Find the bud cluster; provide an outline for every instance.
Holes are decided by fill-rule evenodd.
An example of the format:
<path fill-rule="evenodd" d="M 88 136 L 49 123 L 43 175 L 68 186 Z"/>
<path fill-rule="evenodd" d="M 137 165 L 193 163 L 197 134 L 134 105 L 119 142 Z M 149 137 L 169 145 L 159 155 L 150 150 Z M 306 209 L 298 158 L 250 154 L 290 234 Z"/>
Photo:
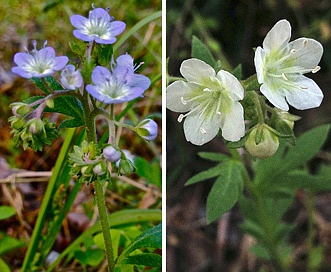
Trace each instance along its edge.
<path fill-rule="evenodd" d="M 11 134 L 15 134 L 13 138 L 17 145 L 22 145 L 24 149 L 30 147 L 35 151 L 39 150 L 40 152 L 42 149 L 44 144 L 50 145 L 53 139 L 57 138 L 57 131 L 55 127 L 55 123 L 51 122 L 47 119 L 42 118 L 38 117 L 33 117 L 33 108 L 28 105 L 27 103 L 18 102 L 11 104 L 13 115 L 8 120 L 11 124 L 12 129 Z"/>

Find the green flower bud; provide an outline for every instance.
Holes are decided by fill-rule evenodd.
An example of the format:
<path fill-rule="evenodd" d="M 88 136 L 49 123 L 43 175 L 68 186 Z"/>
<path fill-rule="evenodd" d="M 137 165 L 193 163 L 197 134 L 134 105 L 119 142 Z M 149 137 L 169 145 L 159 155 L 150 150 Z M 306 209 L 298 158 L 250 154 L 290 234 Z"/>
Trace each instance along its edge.
<path fill-rule="evenodd" d="M 277 150 L 279 146 L 279 141 L 277 136 L 273 134 L 267 125 L 263 124 L 264 125 L 259 125 L 253 128 L 248 137 L 246 141 L 245 146 L 246 150 L 254 157 L 262 159 L 265 158 L 272 156 Z"/>
<path fill-rule="evenodd" d="M 125 159 L 121 159 L 119 162 L 119 169 L 121 173 L 125 174 L 129 174 L 133 173 L 135 169 L 134 170 L 134 166 L 133 163 L 129 160 Z"/>
<path fill-rule="evenodd" d="M 107 170 L 107 166 L 106 166 L 105 162 L 102 161 L 93 167 L 93 171 L 95 175 L 100 176 L 105 174 Z"/>
<path fill-rule="evenodd" d="M 53 99 L 49 99 L 46 101 L 46 105 L 50 108 L 53 109 L 54 107 L 54 100 Z"/>
<path fill-rule="evenodd" d="M 29 125 L 29 132 L 36 135 L 37 134 L 45 133 L 44 123 L 41 119 L 37 118 L 33 118 L 35 119 L 28 120 L 30 121 L 26 124 Z"/>

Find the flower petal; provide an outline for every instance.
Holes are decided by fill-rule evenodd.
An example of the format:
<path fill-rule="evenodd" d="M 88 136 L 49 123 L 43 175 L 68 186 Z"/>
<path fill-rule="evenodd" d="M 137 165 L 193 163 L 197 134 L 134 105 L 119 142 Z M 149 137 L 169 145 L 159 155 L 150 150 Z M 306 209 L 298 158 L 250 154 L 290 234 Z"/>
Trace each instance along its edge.
<path fill-rule="evenodd" d="M 139 87 L 143 89 L 145 91 L 150 86 L 151 82 L 149 78 L 143 75 L 135 74 L 134 74 L 132 83 L 131 84 L 132 87 Z"/>
<path fill-rule="evenodd" d="M 108 13 L 105 9 L 101 8 L 95 8 L 94 10 L 90 11 L 89 18 L 91 20 L 95 20 L 100 21 L 98 20 L 110 21 L 111 19 L 110 15 Z"/>
<path fill-rule="evenodd" d="M 225 88 L 229 91 L 229 95 L 231 99 L 235 101 L 242 100 L 244 97 L 244 90 L 237 78 L 227 71 L 221 70 L 218 72 L 216 77 L 219 78 Z"/>
<path fill-rule="evenodd" d="M 33 60 L 33 56 L 29 54 L 25 53 L 16 53 L 14 57 L 14 62 L 19 66 L 24 66 L 31 62 Z"/>
<path fill-rule="evenodd" d="M 231 110 L 221 117 L 222 118 L 221 127 L 222 131 L 222 135 L 226 140 L 234 142 L 239 141 L 245 134 L 244 112 L 242 105 L 238 102 L 234 102 L 231 106 Z"/>
<path fill-rule="evenodd" d="M 197 87 L 196 85 L 187 83 L 183 81 L 175 81 L 168 86 L 166 90 L 167 91 L 166 100 L 166 105 L 169 110 L 176 112 L 186 112 L 190 110 L 191 109 L 191 105 L 190 103 L 184 104 L 182 102 L 182 97 L 188 96 L 192 92 L 194 87 Z"/>
<path fill-rule="evenodd" d="M 192 58 L 187 60 L 183 61 L 180 68 L 180 72 L 186 80 L 195 83 L 202 84 L 202 85 L 207 81 L 205 80 L 211 77 L 215 77 L 216 74 L 214 69 L 209 65 L 203 61 L 201 60 Z"/>
<path fill-rule="evenodd" d="M 92 76 L 92 82 L 97 85 L 105 81 L 112 76 L 110 72 L 107 68 L 100 66 L 96 66 L 92 72 L 91 78 Z"/>
<path fill-rule="evenodd" d="M 70 21 L 72 25 L 78 29 L 80 29 L 85 28 L 88 22 L 88 19 L 80 15 L 73 15 L 70 17 Z"/>
<path fill-rule="evenodd" d="M 120 21 L 114 21 L 110 23 L 110 27 L 109 29 L 112 35 L 116 36 L 120 34 L 125 30 L 126 26 L 126 24 L 124 22 Z"/>
<path fill-rule="evenodd" d="M 254 63 L 256 70 L 257 78 L 259 83 L 262 84 L 264 81 L 264 65 L 265 53 L 264 49 L 261 48 L 263 47 L 258 46 L 255 52 Z"/>
<path fill-rule="evenodd" d="M 59 56 L 61 57 L 56 57 L 55 60 L 54 66 L 52 68 L 53 70 L 58 71 L 64 68 L 68 62 L 69 61 L 68 57 L 64 56 Z"/>
<path fill-rule="evenodd" d="M 90 41 L 94 40 L 95 37 L 91 35 L 84 34 L 79 30 L 74 30 L 73 33 L 74 36 L 79 39 L 86 42 L 90 42 Z"/>
<path fill-rule="evenodd" d="M 286 101 L 283 93 L 279 88 L 279 87 L 272 88 L 272 84 L 262 84 L 260 88 L 261 93 L 276 107 L 285 111 L 289 111 L 289 107 Z M 274 85 L 277 86 L 276 82 Z"/>
<path fill-rule="evenodd" d="M 297 87 L 289 92 L 286 93 L 286 98 L 289 104 L 296 108 L 297 109 L 302 110 L 309 109 L 317 107 L 319 107 L 323 99 L 323 94 L 321 90 L 317 84 L 311 79 L 304 76 L 300 76 L 298 80 L 296 81 Z"/>
<path fill-rule="evenodd" d="M 41 60 L 47 62 L 49 60 L 53 60 L 55 57 L 55 50 L 51 47 L 47 47 L 42 49 L 37 53 Z"/>
<path fill-rule="evenodd" d="M 14 67 L 11 69 L 13 73 L 17 74 L 22 77 L 25 78 L 31 78 L 32 76 L 31 72 L 27 72 L 27 71 L 19 67 Z"/>
<path fill-rule="evenodd" d="M 313 39 L 304 38 L 300 38 L 296 40 L 289 43 L 289 51 L 291 51 L 290 56 L 287 61 L 293 66 L 297 66 L 303 69 L 313 69 L 317 66 L 321 59 L 323 52 L 323 46 L 317 41 Z"/>
<path fill-rule="evenodd" d="M 280 49 L 287 45 L 290 39 L 291 35 L 291 27 L 290 23 L 286 20 L 285 19 L 277 22 L 273 27 L 267 34 L 263 42 L 263 48 L 266 50 L 271 50 Z"/>
<path fill-rule="evenodd" d="M 216 114 L 211 118 L 206 118 L 202 115 L 191 115 L 187 116 L 183 124 L 186 140 L 196 145 L 202 145 L 210 141 L 218 134 L 220 125 L 220 117 Z"/>

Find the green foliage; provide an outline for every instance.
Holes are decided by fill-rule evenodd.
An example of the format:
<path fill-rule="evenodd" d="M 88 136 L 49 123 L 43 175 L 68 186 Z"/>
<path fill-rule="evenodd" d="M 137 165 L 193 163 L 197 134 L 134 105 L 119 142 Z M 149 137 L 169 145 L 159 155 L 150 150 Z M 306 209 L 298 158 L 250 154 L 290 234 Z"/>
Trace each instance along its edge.
<path fill-rule="evenodd" d="M 11 217 L 11 216 L 15 215 L 16 212 L 14 208 L 9 206 L 0 206 L 0 220 L 6 219 Z"/>
<path fill-rule="evenodd" d="M 192 39 L 192 47 L 191 56 L 192 58 L 196 58 L 202 60 L 208 64 L 212 67 L 216 66 L 216 62 L 214 58 L 206 45 L 201 42 L 196 36 L 193 36 Z"/>
<path fill-rule="evenodd" d="M 162 186 L 162 175 L 160 167 L 160 163 L 158 159 L 154 160 L 153 162 L 149 162 L 143 158 L 141 157 L 137 157 L 134 159 L 134 163 L 136 167 L 136 172 L 140 177 L 145 178 L 148 183 L 154 184 L 158 186 L 160 189 Z"/>

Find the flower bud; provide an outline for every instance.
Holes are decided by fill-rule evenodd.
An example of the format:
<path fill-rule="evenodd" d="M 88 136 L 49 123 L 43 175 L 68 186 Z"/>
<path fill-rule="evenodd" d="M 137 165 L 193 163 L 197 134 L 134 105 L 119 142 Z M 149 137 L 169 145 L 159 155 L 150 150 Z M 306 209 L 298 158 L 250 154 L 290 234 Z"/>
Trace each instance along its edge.
<path fill-rule="evenodd" d="M 76 70 L 75 72 L 75 67 L 72 65 L 67 65 L 63 71 L 62 69 L 61 76 L 61 82 L 64 87 L 69 90 L 74 90 L 81 87 L 83 83 L 83 79 L 81 74 L 79 70 Z"/>
<path fill-rule="evenodd" d="M 44 123 L 41 119 L 35 118 L 28 121 L 30 122 L 29 127 L 29 132 L 31 132 L 33 134 L 39 134 L 43 132 L 44 132 Z"/>
<path fill-rule="evenodd" d="M 108 146 L 103 149 L 103 155 L 106 160 L 110 162 L 114 162 L 118 161 L 121 157 L 121 152 L 116 149 L 112 146 Z"/>
<path fill-rule="evenodd" d="M 32 111 L 32 109 L 28 104 L 20 102 L 16 102 L 9 105 L 12 107 L 12 111 L 13 115 L 18 116 L 24 116 L 28 114 Z"/>
<path fill-rule="evenodd" d="M 246 150 L 254 157 L 262 159 L 265 158 L 272 156 L 277 150 L 279 146 L 279 141 L 277 136 L 272 133 L 267 125 L 266 126 L 265 124 L 254 127 L 250 133 L 246 141 L 245 146 Z"/>
<path fill-rule="evenodd" d="M 150 141 L 154 140 L 157 136 L 158 130 L 158 126 L 156 122 L 154 120 L 147 118 L 138 124 L 136 128 L 137 128 L 137 133 L 143 138 L 149 141 Z"/>
<path fill-rule="evenodd" d="M 119 163 L 119 168 L 121 173 L 126 174 L 130 174 L 134 172 L 134 166 L 132 162 L 130 160 L 126 159 L 121 159 Z"/>
<path fill-rule="evenodd" d="M 104 175 L 106 172 L 106 164 L 103 162 L 101 162 L 99 163 L 93 167 L 93 171 L 95 175 L 96 174 L 98 176 Z"/>
<path fill-rule="evenodd" d="M 283 121 L 284 121 L 292 130 L 294 126 L 294 122 L 300 119 L 301 117 L 294 115 L 293 115 L 286 111 L 281 110 L 277 108 L 274 108 L 279 118 Z"/>
<path fill-rule="evenodd" d="M 50 108 L 53 109 L 54 107 L 54 100 L 53 99 L 49 99 L 46 101 L 46 105 Z"/>

